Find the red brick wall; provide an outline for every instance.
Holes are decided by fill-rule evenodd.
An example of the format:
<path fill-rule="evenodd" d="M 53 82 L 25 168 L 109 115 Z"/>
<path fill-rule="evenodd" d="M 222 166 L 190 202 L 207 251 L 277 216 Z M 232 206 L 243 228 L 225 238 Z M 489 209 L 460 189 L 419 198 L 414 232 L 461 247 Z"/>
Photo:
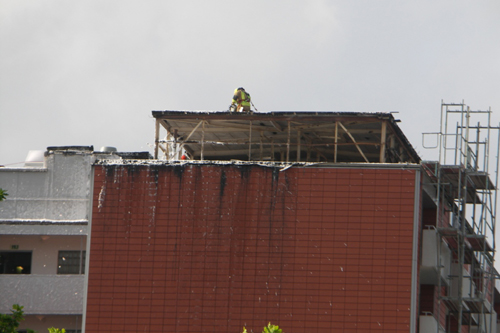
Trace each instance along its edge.
<path fill-rule="evenodd" d="M 184 166 L 111 166 L 96 166 L 91 238 L 86 327 L 87 332 L 239 332 L 243 326 L 258 332 L 270 321 L 281 326 L 285 332 L 409 332 L 415 179 L 415 170 L 390 169 L 292 168 L 282 172 L 277 169 L 255 166 L 188 165 Z"/>
<path fill-rule="evenodd" d="M 442 327 L 446 327 L 446 321 L 448 310 L 444 303 L 439 304 L 439 290 L 438 286 L 430 285 L 420 285 L 420 314 L 425 315 L 429 313 L 433 315 L 435 319 L 439 321 L 439 322 Z M 441 287 L 441 296 L 446 296 L 446 287 Z"/>

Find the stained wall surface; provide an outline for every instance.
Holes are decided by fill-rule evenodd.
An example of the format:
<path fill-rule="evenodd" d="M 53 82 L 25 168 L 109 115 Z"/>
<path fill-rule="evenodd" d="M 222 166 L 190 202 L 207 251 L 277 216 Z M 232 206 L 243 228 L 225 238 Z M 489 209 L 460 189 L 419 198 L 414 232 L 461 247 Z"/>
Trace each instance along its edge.
<path fill-rule="evenodd" d="M 162 165 L 145 166 L 123 165 L 95 165 L 95 176 L 85 332 L 240 332 L 244 326 L 258 333 L 269 322 L 280 325 L 286 333 L 331 331 L 340 332 L 409 332 L 411 310 L 412 260 L 416 169 L 370 167 L 364 168 L 291 168 L 284 170 L 259 166 L 189 165 L 182 166 Z"/>
<path fill-rule="evenodd" d="M 0 168 L 0 183 L 3 189 L 8 191 L 8 199 L 0 203 L 0 221 L 20 222 L 31 221 L 57 221 L 61 222 L 84 221 L 88 220 L 90 190 L 91 186 L 90 182 L 91 164 L 94 157 L 88 152 L 72 152 L 58 151 L 47 156 L 45 163 L 46 168 Z M 0 233 L 9 232 L 9 228 L 2 225 L 0 229 Z M 46 233 L 39 230 L 42 235 Z"/>

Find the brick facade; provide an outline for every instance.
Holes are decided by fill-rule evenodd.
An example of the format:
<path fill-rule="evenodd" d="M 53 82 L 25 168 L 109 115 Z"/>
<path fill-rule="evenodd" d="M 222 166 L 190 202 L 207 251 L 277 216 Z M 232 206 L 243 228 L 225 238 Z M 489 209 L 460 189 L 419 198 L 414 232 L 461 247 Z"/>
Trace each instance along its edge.
<path fill-rule="evenodd" d="M 162 165 L 97 165 L 94 171 L 94 191 L 86 320 L 86 332 L 240 332 L 243 326 L 258 332 L 269 322 L 280 325 L 286 333 L 331 331 L 339 332 L 410 332 L 410 311 L 417 311 L 411 304 L 412 273 L 413 254 L 416 169 L 366 167 L 362 168 L 291 168 L 284 170 L 254 165 L 229 165 L 189 164 L 184 166 Z"/>

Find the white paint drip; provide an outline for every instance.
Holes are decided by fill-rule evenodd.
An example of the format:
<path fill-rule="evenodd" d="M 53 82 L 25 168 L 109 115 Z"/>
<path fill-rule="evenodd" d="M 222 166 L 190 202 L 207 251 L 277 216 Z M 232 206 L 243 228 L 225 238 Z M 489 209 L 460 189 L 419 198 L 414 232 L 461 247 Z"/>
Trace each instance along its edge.
<path fill-rule="evenodd" d="M 106 193 L 105 189 L 105 185 L 102 185 L 99 195 L 98 200 L 98 206 L 99 212 L 101 209 L 102 208 Z"/>

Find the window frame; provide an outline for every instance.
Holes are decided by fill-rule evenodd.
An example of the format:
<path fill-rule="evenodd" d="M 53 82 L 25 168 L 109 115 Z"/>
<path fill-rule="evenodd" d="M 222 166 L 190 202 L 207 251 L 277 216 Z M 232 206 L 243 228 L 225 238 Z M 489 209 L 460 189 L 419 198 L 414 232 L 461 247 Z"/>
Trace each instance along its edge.
<path fill-rule="evenodd" d="M 59 250 L 57 258 L 57 275 L 81 275 L 85 273 L 86 250 Z"/>
<path fill-rule="evenodd" d="M 27 275 L 31 274 L 33 263 L 33 250 L 0 250 L 0 275 Z M 13 264 L 13 269 L 7 269 L 11 265 L 6 265 L 8 262 L 8 257 L 5 262 L 2 258 L 2 254 L 19 254 L 17 255 L 25 254 L 29 254 L 29 264 L 27 264 L 28 258 L 24 258 L 20 263 L 18 258 L 17 263 Z M 25 265 L 21 271 L 21 273 L 17 272 L 17 267 L 21 267 Z M 12 272 L 5 272 L 9 270 Z"/>

